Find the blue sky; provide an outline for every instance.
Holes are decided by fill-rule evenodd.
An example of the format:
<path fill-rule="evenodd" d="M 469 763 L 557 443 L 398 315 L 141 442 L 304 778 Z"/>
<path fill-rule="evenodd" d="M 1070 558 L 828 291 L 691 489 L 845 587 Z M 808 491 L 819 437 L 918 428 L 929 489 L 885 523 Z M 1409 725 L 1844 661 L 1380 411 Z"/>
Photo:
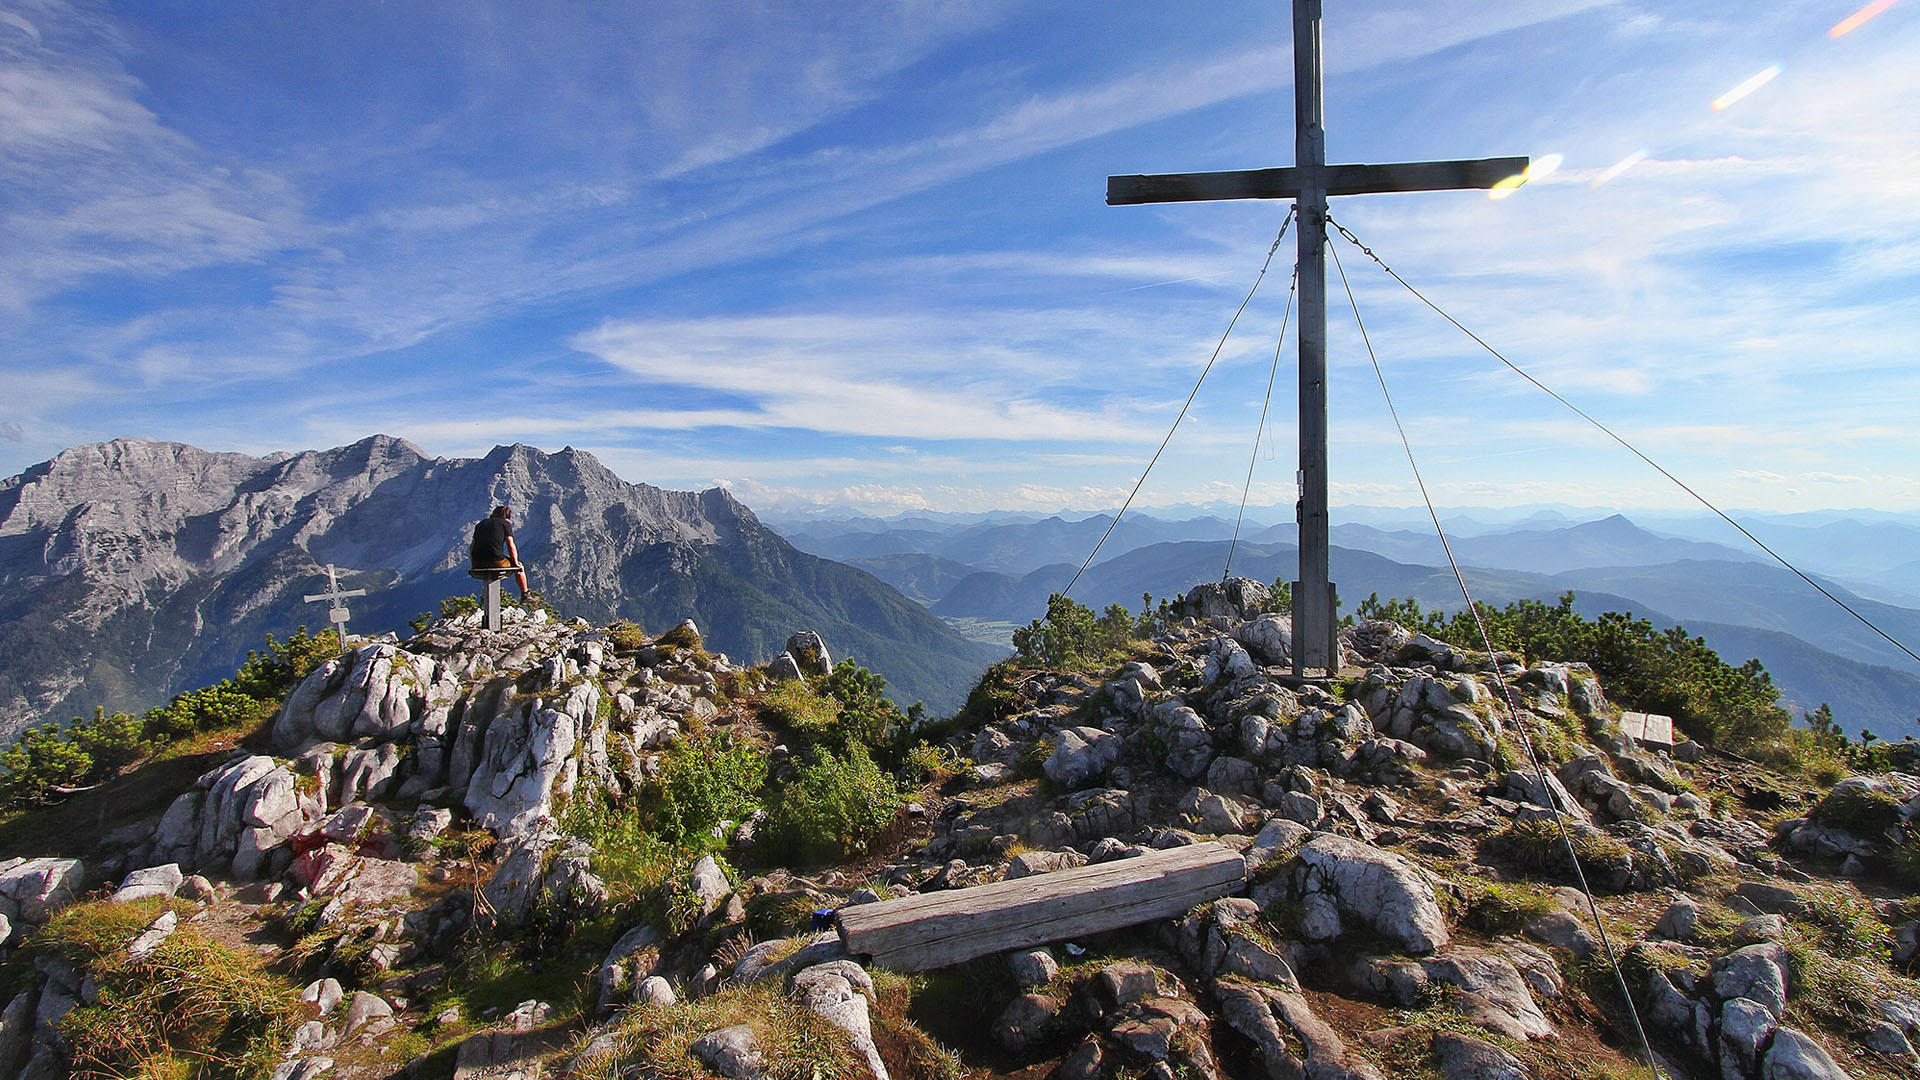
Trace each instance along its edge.
<path fill-rule="evenodd" d="M 681 488 L 726 483 L 752 506 L 950 510 L 1115 506 L 1157 444 L 1255 274 L 1287 208 L 1274 202 L 1105 207 L 1107 174 L 1259 167 L 1291 163 L 1290 26 L 1283 3 L 1021 3 L 240 3 L 0 1 L 0 473 L 10 474 L 69 445 L 126 435 L 258 453 L 398 434 L 439 455 L 473 455 L 503 441 L 587 448 L 628 479 Z M 1336 199 L 1333 215 L 1481 335 L 1723 504 L 1764 509 L 1920 506 L 1920 2 L 1906 0 L 1835 39 L 1856 1 L 1626 4 L 1571 0 L 1351 2 L 1327 5 L 1329 157 L 1337 162 L 1561 154 L 1561 167 L 1499 202 L 1474 191 Z M 1340 251 L 1435 496 L 1449 505 L 1681 506 L 1686 498 L 1513 376 L 1345 248 Z M 1238 497 L 1287 293 L 1290 239 L 1141 500 L 1157 506 Z M 1336 280 L 1331 291 L 1334 504 L 1406 505 L 1418 500 Z M 1295 435 L 1290 335 L 1253 501 L 1291 506 Z M 1773 64 L 1779 76 L 1719 112 L 1711 101 Z"/>

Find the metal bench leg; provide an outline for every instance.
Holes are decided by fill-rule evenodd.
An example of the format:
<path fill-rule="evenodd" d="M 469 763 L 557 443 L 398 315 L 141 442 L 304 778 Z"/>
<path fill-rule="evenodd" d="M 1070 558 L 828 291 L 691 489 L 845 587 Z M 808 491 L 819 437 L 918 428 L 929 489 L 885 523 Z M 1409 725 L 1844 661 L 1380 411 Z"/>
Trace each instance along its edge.
<path fill-rule="evenodd" d="M 501 612 L 503 579 L 494 576 L 485 582 L 485 625 L 487 630 L 497 632 L 501 630 Z"/>

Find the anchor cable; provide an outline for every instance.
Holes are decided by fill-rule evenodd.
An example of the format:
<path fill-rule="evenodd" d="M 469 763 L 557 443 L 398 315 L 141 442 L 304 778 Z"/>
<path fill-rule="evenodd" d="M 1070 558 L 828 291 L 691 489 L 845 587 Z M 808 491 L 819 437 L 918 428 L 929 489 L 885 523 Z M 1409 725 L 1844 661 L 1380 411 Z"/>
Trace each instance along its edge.
<path fill-rule="evenodd" d="M 1920 662 L 1920 655 L 1887 632 L 1774 550 L 1714 504 L 1600 421 L 1568 400 L 1514 363 L 1405 280 L 1349 230 L 1328 217 L 1327 221 L 1349 242 L 1374 261 L 1386 273 L 1424 304 L 1449 322 L 1515 373 L 1600 431 L 1682 490 L 1785 568 L 1911 659 Z"/>
<path fill-rule="evenodd" d="M 1147 477 L 1184 419 L 1207 376 L 1224 347 L 1232 331 L 1260 286 L 1281 243 L 1294 217 L 1294 210 L 1290 208 L 1251 288 L 1236 310 L 1169 431 L 1137 480 L 1131 492 L 1089 555 L 1060 594 L 1066 597 L 1089 566 L 1141 489 Z"/>
<path fill-rule="evenodd" d="M 1489 656 L 1489 664 L 1507 712 L 1509 722 L 1518 735 L 1542 795 L 1552 814 L 1560 839 L 1567 852 L 1596 930 L 1650 1068 L 1663 1080 L 1665 1076 L 1655 1056 L 1584 871 L 1579 862 L 1559 801 L 1525 724 L 1520 719 L 1511 688 L 1504 675 L 1484 621 L 1453 552 L 1416 461 L 1409 438 L 1395 406 L 1335 246 L 1329 246 L 1388 409 L 1453 574 Z"/>
<path fill-rule="evenodd" d="M 1250 493 L 1251 482 L 1266 426 L 1273 388 L 1298 283 L 1298 264 L 1296 263 L 1290 285 L 1288 301 L 1276 345 L 1273 363 L 1262 406 L 1260 421 L 1256 431 L 1245 484 L 1232 538 L 1223 568 L 1222 582 L 1228 581 L 1232 561 L 1244 518 L 1245 509 Z"/>

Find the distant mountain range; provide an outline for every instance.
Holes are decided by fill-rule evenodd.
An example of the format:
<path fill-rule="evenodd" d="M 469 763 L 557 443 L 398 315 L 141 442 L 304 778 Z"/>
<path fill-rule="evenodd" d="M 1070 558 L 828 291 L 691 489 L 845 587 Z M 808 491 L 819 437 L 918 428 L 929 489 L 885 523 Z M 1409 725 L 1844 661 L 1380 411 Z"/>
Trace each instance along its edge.
<path fill-rule="evenodd" d="M 901 697 L 946 710 L 959 704 L 980 670 L 1001 650 L 964 639 L 923 608 L 864 571 L 799 551 L 723 490 L 676 492 L 622 481 L 583 451 L 501 447 L 480 459 L 431 459 L 405 440 L 378 435 L 342 448 L 254 458 L 177 444 L 122 440 L 73 448 L 0 484 L 0 738 L 36 721 L 108 709 L 137 710 L 223 676 L 270 631 L 284 637 L 298 625 L 326 626 L 325 611 L 300 599 L 322 587 L 325 564 L 338 565 L 344 586 L 369 591 L 352 603 L 354 632 L 406 631 L 407 620 L 477 586 L 465 573 L 470 526 L 501 502 L 515 507 L 516 541 L 537 589 L 563 613 L 601 622 L 626 617 L 656 632 L 693 617 L 712 647 L 753 663 L 770 659 L 794 630 L 818 629 L 833 650 L 881 671 Z"/>
<path fill-rule="evenodd" d="M 1920 733 L 1920 665 L 1765 556 L 1707 541 L 1659 535 L 1619 515 L 1547 528 L 1539 518 L 1451 539 L 1477 598 L 1498 605 L 1524 598 L 1550 601 L 1571 589 L 1583 614 L 1628 610 L 1661 626 L 1681 624 L 1736 664 L 1754 656 L 1765 664 L 1788 705 L 1805 710 L 1827 701 L 1850 732 L 1866 727 L 1885 739 Z M 888 555 L 850 558 L 957 624 L 1020 625 L 1044 613 L 1048 595 L 1063 588 L 1112 519 L 1099 515 L 1077 521 L 917 523 L 895 534 L 862 519 L 856 533 L 817 519 L 795 541 L 834 550 L 886 548 Z M 1226 562 L 1231 522 L 1215 517 L 1168 521 L 1129 514 L 1073 589 L 1075 598 L 1097 609 L 1115 601 L 1137 611 L 1144 592 L 1157 598 L 1177 596 L 1198 581 L 1219 579 Z M 1386 598 L 1413 597 L 1429 608 L 1459 610 L 1463 601 L 1434 534 L 1349 523 L 1334 527 L 1333 573 L 1346 609 L 1371 592 Z M 1881 565 L 1880 588 L 1920 568 L 1897 559 L 1917 546 L 1873 557 L 1873 545 L 1920 533 L 1899 522 L 1828 522 L 1799 529 L 1831 538 L 1847 566 Z M 1233 573 L 1269 581 L 1298 572 L 1293 525 L 1257 528 L 1234 550 Z M 1864 597 L 1833 578 L 1822 578 L 1824 585 L 1903 643 L 1920 643 L 1920 609 Z"/>
<path fill-rule="evenodd" d="M 135 710 L 224 675 L 268 633 L 324 624 L 324 611 L 302 603 L 330 562 L 368 596 L 353 603 L 355 632 L 395 630 L 449 596 L 473 592 L 463 550 L 471 524 L 499 502 L 516 506 L 516 537 L 539 589 L 564 613 L 600 621 L 625 617 L 657 631 L 691 616 L 716 648 L 754 663 L 771 657 L 794 629 L 818 629 L 834 649 L 884 673 L 899 698 L 956 708 L 982 666 L 1003 653 L 1010 629 L 1040 615 L 1105 534 L 1100 554 L 1074 588 L 1075 598 L 1096 608 L 1175 596 L 1222 573 L 1232 546 L 1232 573 L 1268 581 L 1296 574 L 1293 526 L 1246 523 L 1236 545 L 1232 518 L 1206 514 L 1178 521 L 1131 512 L 1107 535 L 1113 517 L 927 514 L 895 519 L 790 513 L 772 529 L 724 491 L 674 492 L 621 480 L 583 451 L 500 447 L 481 459 L 433 459 L 403 440 L 378 435 L 343 448 L 253 457 L 129 439 L 71 449 L 0 484 L 0 738 L 29 723 L 107 708 Z M 1616 514 L 1582 522 L 1553 510 L 1446 520 L 1476 597 L 1495 604 L 1574 591 L 1583 614 L 1620 609 L 1700 635 L 1731 661 L 1761 658 L 1788 702 L 1803 709 L 1829 701 L 1844 727 L 1895 739 L 1914 732 L 1920 709 L 1920 666 L 1765 557 L 1720 542 L 1696 521 L 1666 517 L 1656 532 Z M 1902 605 L 1902 587 L 1920 592 L 1920 524 L 1899 517 L 1821 517 L 1757 521 L 1752 527 L 1901 642 L 1920 643 L 1920 604 Z M 1348 609 L 1371 591 L 1453 611 L 1462 601 L 1436 540 L 1403 511 L 1376 511 L 1334 527 L 1333 575 Z"/>

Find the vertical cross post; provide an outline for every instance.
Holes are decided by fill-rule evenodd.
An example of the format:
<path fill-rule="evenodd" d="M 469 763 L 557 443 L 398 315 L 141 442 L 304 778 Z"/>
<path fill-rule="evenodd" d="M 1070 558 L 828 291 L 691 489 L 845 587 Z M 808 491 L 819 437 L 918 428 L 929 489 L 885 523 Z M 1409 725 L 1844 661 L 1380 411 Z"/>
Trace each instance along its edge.
<path fill-rule="evenodd" d="M 1299 281 L 1299 468 L 1298 539 L 1300 550 L 1300 579 L 1292 584 L 1293 671 L 1299 677 L 1316 668 L 1332 674 L 1338 663 L 1334 622 L 1333 587 L 1330 581 L 1327 432 L 1325 252 L 1326 191 L 1322 49 L 1322 0 L 1294 0 L 1293 13 L 1295 108 L 1295 161 L 1299 179 L 1296 232 Z"/>

